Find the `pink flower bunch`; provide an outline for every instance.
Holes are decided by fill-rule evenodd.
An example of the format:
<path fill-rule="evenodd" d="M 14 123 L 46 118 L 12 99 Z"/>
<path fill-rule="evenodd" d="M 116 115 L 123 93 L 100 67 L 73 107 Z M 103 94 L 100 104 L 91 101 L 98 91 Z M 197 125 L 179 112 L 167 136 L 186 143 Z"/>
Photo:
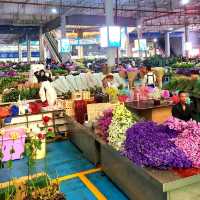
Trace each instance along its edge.
<path fill-rule="evenodd" d="M 167 90 L 163 90 L 161 94 L 162 98 L 165 99 L 169 99 L 170 97 L 170 92 Z"/>
<path fill-rule="evenodd" d="M 97 122 L 98 125 L 101 130 L 101 134 L 98 135 L 104 140 L 102 141 L 108 142 L 108 138 L 109 132 L 108 134 L 109 125 L 111 124 L 113 115 L 113 111 L 112 109 L 108 109 L 103 112 L 103 116 L 100 117 Z"/>
<path fill-rule="evenodd" d="M 174 141 L 176 146 L 184 152 L 188 158 L 192 161 L 193 165 L 193 167 L 200 168 L 200 127 L 200 123 L 193 121 L 192 120 L 187 122 L 175 118 L 171 118 L 164 124 L 166 125 L 171 129 L 175 130 L 178 132 L 178 136 L 174 139 L 172 140 Z"/>
<path fill-rule="evenodd" d="M 181 132 L 187 128 L 188 124 L 188 123 L 177 118 L 171 117 L 163 124 L 166 125 L 171 129 L 172 129 L 178 132 Z"/>

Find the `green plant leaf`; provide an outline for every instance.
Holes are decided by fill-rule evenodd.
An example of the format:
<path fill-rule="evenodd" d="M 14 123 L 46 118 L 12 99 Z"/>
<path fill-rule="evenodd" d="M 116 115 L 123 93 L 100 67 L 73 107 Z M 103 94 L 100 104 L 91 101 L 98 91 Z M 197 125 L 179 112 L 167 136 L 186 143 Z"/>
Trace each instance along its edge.
<path fill-rule="evenodd" d="M 33 140 L 33 142 L 35 150 L 41 150 L 41 146 L 42 142 L 38 139 L 39 140 Z"/>
<path fill-rule="evenodd" d="M 13 161 L 12 160 L 8 160 L 7 162 L 7 166 L 10 170 L 13 166 Z"/>
<path fill-rule="evenodd" d="M 3 153 L 0 149 L 0 159 L 1 161 L 3 157 Z"/>
<path fill-rule="evenodd" d="M 25 146 L 25 155 L 29 157 L 30 155 L 31 157 L 32 152 L 32 148 L 31 143 L 26 143 Z"/>
<path fill-rule="evenodd" d="M 48 131 L 46 134 L 47 139 L 48 138 L 52 138 L 55 137 L 55 133 L 51 131 Z"/>

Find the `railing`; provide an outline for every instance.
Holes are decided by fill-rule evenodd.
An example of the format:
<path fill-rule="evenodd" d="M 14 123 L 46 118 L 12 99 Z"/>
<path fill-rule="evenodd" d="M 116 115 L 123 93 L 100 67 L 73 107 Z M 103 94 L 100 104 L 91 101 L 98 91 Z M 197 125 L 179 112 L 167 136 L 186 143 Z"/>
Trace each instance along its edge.
<path fill-rule="evenodd" d="M 57 41 L 51 33 L 45 33 L 45 38 L 47 42 L 47 43 L 49 46 L 51 52 L 54 58 L 57 62 L 62 63 L 62 57 L 59 52 L 58 49 L 58 43 Z"/>

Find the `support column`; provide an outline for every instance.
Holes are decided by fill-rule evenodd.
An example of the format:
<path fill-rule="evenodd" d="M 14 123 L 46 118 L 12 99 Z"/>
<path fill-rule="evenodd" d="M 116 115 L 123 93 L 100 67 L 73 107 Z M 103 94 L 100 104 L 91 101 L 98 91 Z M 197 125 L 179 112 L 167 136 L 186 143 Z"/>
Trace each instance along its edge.
<path fill-rule="evenodd" d="M 42 26 L 40 26 L 39 35 L 39 46 L 40 58 L 40 62 L 44 62 L 44 50 L 43 35 Z"/>
<path fill-rule="evenodd" d="M 114 7 L 113 0 L 106 0 L 105 3 L 105 7 L 106 21 L 106 25 L 107 27 L 115 25 L 114 24 L 114 10 L 113 12 Z M 107 48 L 107 58 L 108 72 L 111 72 L 112 71 L 112 67 L 115 66 L 115 60 L 116 48 Z"/>
<path fill-rule="evenodd" d="M 185 29 L 185 42 L 189 42 L 189 28 L 186 24 Z"/>
<path fill-rule="evenodd" d="M 30 39 L 27 34 L 27 62 L 30 63 L 31 61 L 31 48 Z"/>
<path fill-rule="evenodd" d="M 127 57 L 132 57 L 133 56 L 132 47 L 133 49 L 133 44 L 130 43 L 130 39 L 128 31 L 127 34 L 127 40 L 126 44 L 127 48 L 126 46 L 127 50 Z"/>
<path fill-rule="evenodd" d="M 185 57 L 186 56 L 185 43 L 185 33 L 183 33 L 182 36 L 182 56 Z"/>
<path fill-rule="evenodd" d="M 142 52 L 140 46 L 141 48 L 140 41 L 142 37 L 141 27 L 138 27 L 137 29 L 137 33 L 138 45 L 139 51 L 138 49 L 139 55 L 139 57 L 142 58 L 143 57 Z"/>
<path fill-rule="evenodd" d="M 22 47 L 20 43 L 20 40 L 18 43 L 18 62 L 22 62 Z"/>
<path fill-rule="evenodd" d="M 189 28 L 186 24 L 185 27 L 185 44 L 189 42 Z M 188 59 L 189 55 L 189 50 L 187 49 L 185 49 L 185 55 Z"/>
<path fill-rule="evenodd" d="M 83 56 L 83 46 L 78 46 L 78 58 L 83 58 L 84 54 Z"/>
<path fill-rule="evenodd" d="M 165 35 L 165 53 L 166 57 L 170 57 L 170 34 L 168 31 Z"/>

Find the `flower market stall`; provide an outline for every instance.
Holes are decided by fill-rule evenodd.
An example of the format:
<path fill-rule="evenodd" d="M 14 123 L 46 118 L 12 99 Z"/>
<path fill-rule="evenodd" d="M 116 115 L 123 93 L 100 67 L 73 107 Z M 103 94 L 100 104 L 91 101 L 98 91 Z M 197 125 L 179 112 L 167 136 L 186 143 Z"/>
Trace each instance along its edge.
<path fill-rule="evenodd" d="M 12 144 L 13 138 L 17 137 L 16 151 L 12 147 L 3 151 L 3 155 L 11 153 L 10 160 L 21 159 L 21 153 L 27 150 L 26 142 L 30 140 L 30 146 L 33 150 L 32 159 L 46 159 L 46 143 L 61 139 L 69 139 L 93 165 L 100 164 L 104 173 L 127 195 L 129 199 L 152 200 L 192 200 L 200 195 L 198 189 L 200 182 L 200 164 L 198 147 L 200 143 L 199 124 L 194 121 L 184 122 L 177 119 L 171 118 L 171 110 L 177 96 L 172 96 L 170 92 L 183 86 L 191 92 L 197 91 L 199 80 L 190 78 L 182 80 L 179 75 L 162 89 L 163 68 L 156 67 L 154 71 L 159 81 L 158 87 L 149 87 L 137 82 L 139 70 L 134 68 L 128 71 L 127 77 L 121 77 L 119 73 L 110 74 L 96 73 L 81 73 L 73 75 L 58 76 L 53 82 L 45 80 L 40 82 L 33 78 L 35 73 L 31 70 L 30 77 L 31 83 L 26 80 L 19 82 L 18 77 L 2 81 L 3 102 L 0 106 L 0 113 L 2 121 L 2 130 L 10 129 L 14 134 L 5 134 L 2 141 Z M 25 134 L 16 134 L 20 129 L 26 130 Z M 5 90 L 10 83 L 12 88 Z M 41 149 L 36 149 L 39 142 Z"/>
<path fill-rule="evenodd" d="M 200 177 L 198 149 L 200 136 L 199 131 L 199 124 L 194 121 L 184 122 L 175 118 L 171 118 L 163 124 L 159 125 L 150 121 L 143 121 L 133 124 L 132 127 L 127 129 L 126 134 L 124 133 L 125 140 L 123 147 L 120 151 L 116 151 L 117 144 L 111 146 L 102 142 L 101 143 L 101 163 L 103 170 L 111 179 L 119 187 L 127 194 L 130 199 L 173 200 L 187 200 L 198 199 L 199 193 L 198 189 L 200 182 Z M 110 133 L 108 130 L 108 136 Z M 117 136 L 117 132 L 114 134 Z"/>

